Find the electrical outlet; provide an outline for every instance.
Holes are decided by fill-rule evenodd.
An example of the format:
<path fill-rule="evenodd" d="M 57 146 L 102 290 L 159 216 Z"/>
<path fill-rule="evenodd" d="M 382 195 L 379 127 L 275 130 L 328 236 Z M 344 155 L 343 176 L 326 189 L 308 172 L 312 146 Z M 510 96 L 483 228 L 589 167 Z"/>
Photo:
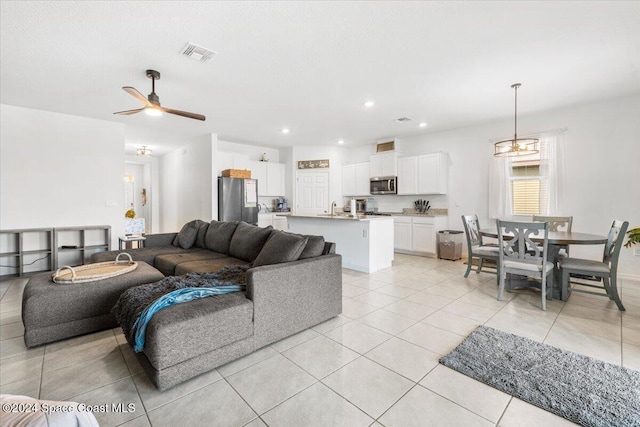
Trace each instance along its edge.
<path fill-rule="evenodd" d="M 634 255 L 636 256 L 640 256 L 640 247 L 635 247 L 634 250 Z"/>

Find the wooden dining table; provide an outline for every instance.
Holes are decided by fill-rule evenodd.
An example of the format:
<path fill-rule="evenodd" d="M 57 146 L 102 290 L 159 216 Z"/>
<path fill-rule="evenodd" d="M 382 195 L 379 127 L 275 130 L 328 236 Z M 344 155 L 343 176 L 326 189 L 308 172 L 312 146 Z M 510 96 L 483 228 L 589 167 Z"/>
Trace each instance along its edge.
<path fill-rule="evenodd" d="M 553 298 L 557 299 L 561 299 L 561 289 L 562 285 L 557 260 L 560 249 L 565 248 L 569 245 L 598 245 L 607 243 L 607 236 L 598 235 L 578 232 L 554 231 L 549 231 L 548 236 L 547 261 L 554 262 L 553 283 L 554 284 L 552 294 Z M 483 237 L 498 238 L 498 233 L 496 228 L 488 229 L 481 229 L 480 233 Z M 541 243 L 544 239 L 542 232 L 540 236 L 530 235 L 531 240 L 537 243 Z M 508 239 L 509 233 L 503 233 L 504 238 Z"/>

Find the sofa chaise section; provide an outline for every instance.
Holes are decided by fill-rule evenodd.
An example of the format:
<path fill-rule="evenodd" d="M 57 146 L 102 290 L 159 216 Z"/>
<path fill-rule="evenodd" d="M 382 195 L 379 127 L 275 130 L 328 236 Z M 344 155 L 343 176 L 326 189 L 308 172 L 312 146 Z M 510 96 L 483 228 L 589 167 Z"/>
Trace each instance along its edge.
<path fill-rule="evenodd" d="M 240 292 L 205 298 L 184 303 L 161 310 L 149 322 L 144 350 L 136 354 L 149 377 L 159 390 L 164 390 L 284 338 L 334 317 L 342 312 L 342 262 L 340 254 L 331 253 L 317 257 L 284 263 L 255 267 L 247 270 L 247 293 Z"/>

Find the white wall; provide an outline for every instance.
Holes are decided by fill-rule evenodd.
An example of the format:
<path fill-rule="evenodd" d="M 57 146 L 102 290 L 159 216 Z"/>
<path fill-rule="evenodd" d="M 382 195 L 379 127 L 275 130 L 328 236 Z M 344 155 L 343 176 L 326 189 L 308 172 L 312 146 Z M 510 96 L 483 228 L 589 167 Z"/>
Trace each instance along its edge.
<path fill-rule="evenodd" d="M 0 105 L 0 229 L 97 225 L 112 225 L 112 247 L 117 247 L 117 236 L 124 233 L 124 190 L 123 181 L 124 159 L 124 125 L 116 123 L 6 105 Z M 107 201 L 115 202 L 115 206 L 106 206 Z"/>
<path fill-rule="evenodd" d="M 238 154 L 243 154 L 249 157 L 249 160 L 260 161 L 263 154 L 266 154 L 270 162 L 280 162 L 279 157 L 279 150 L 274 148 L 255 145 L 251 145 L 218 140 L 218 151 L 228 152 Z"/>
<path fill-rule="evenodd" d="M 564 140 L 566 160 L 566 195 L 562 214 L 574 216 L 573 231 L 605 235 L 614 218 L 628 220 L 631 228 L 640 226 L 640 207 L 638 165 L 640 157 L 640 96 L 637 96 L 518 117 L 519 134 L 537 133 L 567 127 Z M 493 151 L 491 140 L 502 137 L 509 137 L 513 126 L 512 118 L 484 125 L 402 139 L 403 154 L 410 155 L 441 151 L 448 152 L 451 158 L 450 171 L 449 194 L 436 199 L 435 207 L 449 207 L 450 228 L 463 229 L 459 215 L 477 213 L 483 225 L 488 225 L 488 173 Z M 622 273 L 640 278 L 640 256 L 633 256 L 633 250 L 623 248 L 619 268 Z M 571 256 L 598 258 L 602 256 L 602 246 L 572 246 Z M 359 147 L 349 153 L 349 162 L 361 161 L 371 147 Z"/>
<path fill-rule="evenodd" d="M 160 172 L 160 232 L 170 232 L 179 231 L 186 222 L 197 219 L 211 222 L 213 209 L 214 187 L 217 193 L 217 187 L 213 185 L 213 172 L 215 165 L 213 158 L 214 144 L 211 135 L 205 135 L 199 140 L 171 152 L 161 157 L 159 166 Z M 217 207 L 217 194 L 215 196 Z"/>

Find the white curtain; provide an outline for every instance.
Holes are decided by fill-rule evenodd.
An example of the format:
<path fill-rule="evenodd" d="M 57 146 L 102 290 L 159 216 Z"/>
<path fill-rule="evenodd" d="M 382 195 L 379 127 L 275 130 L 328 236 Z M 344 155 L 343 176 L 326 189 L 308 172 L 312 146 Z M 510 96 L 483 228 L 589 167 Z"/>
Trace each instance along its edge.
<path fill-rule="evenodd" d="M 494 219 L 508 219 L 511 215 L 511 194 L 509 182 L 511 163 L 509 158 L 497 157 L 492 157 L 490 164 L 489 189 L 489 218 Z"/>
<path fill-rule="evenodd" d="M 545 201 L 541 197 L 541 204 L 546 202 L 546 205 L 540 205 L 540 211 L 550 216 L 567 215 L 563 210 L 564 190 L 565 183 L 564 174 L 565 169 L 564 164 L 564 141 L 564 131 L 559 131 L 553 133 L 540 135 L 541 151 L 540 166 L 541 176 L 547 181 L 548 187 L 548 197 Z"/>

